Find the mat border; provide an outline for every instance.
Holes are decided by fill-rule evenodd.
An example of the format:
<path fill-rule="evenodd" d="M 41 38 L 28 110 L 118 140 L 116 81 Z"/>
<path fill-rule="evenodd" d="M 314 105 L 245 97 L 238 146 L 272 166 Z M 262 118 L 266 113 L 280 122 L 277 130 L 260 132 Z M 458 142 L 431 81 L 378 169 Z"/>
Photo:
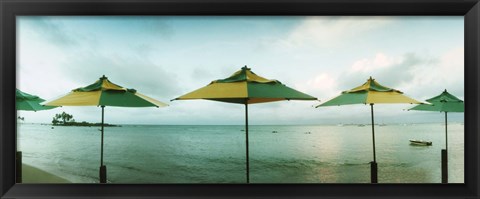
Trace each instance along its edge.
<path fill-rule="evenodd" d="M 479 125 L 478 95 L 480 86 L 479 73 L 480 9 L 479 0 L 310 0 L 195 0 L 109 0 L 105 1 L 81 0 L 0 0 L 1 53 L 0 84 L 0 194 L 1 198 L 203 198 L 219 197 L 224 198 L 371 198 L 375 196 L 383 198 L 479 198 Z M 16 129 L 14 92 L 16 79 L 15 70 L 15 34 L 15 16 L 22 15 L 179 15 L 346 15 L 359 16 L 382 15 L 456 15 L 465 16 L 465 122 L 465 184 L 459 184 L 337 184 L 169 184 L 29 184 L 15 184 L 15 133 Z"/>

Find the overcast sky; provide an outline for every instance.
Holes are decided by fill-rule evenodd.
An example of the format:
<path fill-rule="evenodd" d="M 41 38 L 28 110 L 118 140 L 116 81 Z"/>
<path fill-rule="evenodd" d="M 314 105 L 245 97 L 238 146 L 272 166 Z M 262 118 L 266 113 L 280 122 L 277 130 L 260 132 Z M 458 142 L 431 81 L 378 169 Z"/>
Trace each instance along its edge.
<path fill-rule="evenodd" d="M 151 17 L 52 17 L 22 16 L 17 18 L 17 89 L 49 100 L 69 92 L 73 89 L 91 84 L 104 74 L 112 82 L 127 88 L 134 88 L 139 92 L 171 105 L 163 108 L 129 108 L 107 107 L 105 111 L 105 122 L 118 124 L 244 124 L 244 106 L 240 105 L 203 100 L 169 101 L 172 99 L 206 85 L 213 80 L 225 78 L 246 65 L 259 75 L 269 79 L 276 79 L 288 86 L 316 97 L 323 102 L 336 96 L 342 91 L 361 85 L 371 76 L 383 85 L 403 91 L 406 95 L 418 100 L 424 100 L 437 95 L 446 89 L 452 94 L 464 100 L 464 22 L 462 16 L 422 17 L 250 17 L 167 16 Z M 280 101 L 280 102 L 249 105 L 249 124 L 307 124 L 370 123 L 370 107 L 365 105 L 313 108 L 319 101 Z M 375 121 L 386 123 L 443 122 L 443 114 L 437 113 L 403 110 L 413 106 L 406 104 L 379 104 L 375 106 Z M 20 111 L 19 115 L 25 117 L 25 122 L 35 122 L 50 123 L 55 114 L 64 111 L 73 115 L 76 121 L 100 122 L 101 112 L 100 107 L 62 107 L 50 110 L 35 112 Z M 453 113 L 449 118 L 456 121 L 463 121 L 463 113 Z"/>

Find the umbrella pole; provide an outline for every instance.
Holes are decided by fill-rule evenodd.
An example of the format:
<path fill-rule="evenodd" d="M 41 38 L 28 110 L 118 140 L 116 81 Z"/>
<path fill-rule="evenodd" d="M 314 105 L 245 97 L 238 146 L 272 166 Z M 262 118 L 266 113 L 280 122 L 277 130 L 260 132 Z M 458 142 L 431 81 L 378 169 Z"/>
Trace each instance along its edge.
<path fill-rule="evenodd" d="M 106 167 L 107 166 L 103 165 L 103 152 L 104 134 L 104 110 L 105 106 L 103 105 L 101 106 L 102 110 L 101 127 L 101 152 L 100 169 L 99 173 L 100 183 L 106 183 Z"/>
<path fill-rule="evenodd" d="M 441 152 L 441 163 L 442 179 L 442 183 L 448 183 L 448 155 L 447 151 L 448 147 L 448 144 L 447 139 L 448 141 L 447 132 L 447 112 L 445 112 L 445 138 L 446 144 L 445 149 L 442 149 Z"/>
<path fill-rule="evenodd" d="M 373 104 L 374 103 L 370 104 L 371 108 L 371 113 L 372 129 L 372 133 L 373 151 L 373 162 L 370 162 L 371 166 L 371 183 L 377 183 L 378 181 L 378 176 L 376 158 L 375 145 L 375 141 L 374 124 L 374 115 L 373 108 Z"/>
<path fill-rule="evenodd" d="M 447 129 L 447 112 L 445 112 L 445 137 L 446 145 L 445 149 L 448 150 L 448 144 Z"/>
<path fill-rule="evenodd" d="M 246 100 L 245 104 L 245 108 L 246 126 L 245 130 L 246 134 L 246 178 L 248 184 L 249 182 L 249 148 L 248 131 L 248 104 Z"/>

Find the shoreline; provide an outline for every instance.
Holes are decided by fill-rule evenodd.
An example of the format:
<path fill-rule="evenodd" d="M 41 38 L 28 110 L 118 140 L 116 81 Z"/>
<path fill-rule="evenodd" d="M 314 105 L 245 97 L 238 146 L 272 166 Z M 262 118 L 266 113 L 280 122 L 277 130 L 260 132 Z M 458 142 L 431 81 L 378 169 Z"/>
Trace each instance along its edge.
<path fill-rule="evenodd" d="M 51 173 L 27 164 L 22 164 L 22 183 L 72 183 L 72 182 L 66 179 Z"/>

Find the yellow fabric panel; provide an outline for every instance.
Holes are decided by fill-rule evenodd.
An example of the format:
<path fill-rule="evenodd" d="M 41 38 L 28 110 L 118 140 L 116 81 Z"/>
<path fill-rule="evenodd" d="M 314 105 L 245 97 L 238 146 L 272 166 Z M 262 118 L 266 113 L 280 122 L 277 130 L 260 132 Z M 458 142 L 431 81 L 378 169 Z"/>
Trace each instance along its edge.
<path fill-rule="evenodd" d="M 54 106 L 97 106 L 99 103 L 101 92 L 102 91 L 95 91 L 93 92 L 71 92 L 67 94 L 66 95 L 50 101 L 44 103 L 46 104 L 43 105 Z"/>
<path fill-rule="evenodd" d="M 344 92 L 348 93 L 351 93 L 361 91 L 370 91 L 372 86 L 372 84 L 376 85 L 380 87 L 384 87 L 385 89 L 389 89 L 389 90 L 398 92 L 400 93 L 404 93 L 398 90 L 386 87 L 382 85 L 381 85 L 373 79 L 369 78 L 371 79 L 366 80 L 368 81 L 362 85 L 347 91 Z M 373 90 L 375 90 L 374 88 Z"/>
<path fill-rule="evenodd" d="M 247 82 L 236 82 L 232 83 L 213 83 L 201 88 L 186 94 L 177 98 L 178 99 L 198 99 L 221 98 L 244 98 L 248 97 L 247 86 Z"/>
<path fill-rule="evenodd" d="M 102 83 L 102 90 L 126 90 L 126 89 L 116 85 L 112 83 L 106 79 L 104 79 Z"/>
<path fill-rule="evenodd" d="M 414 99 L 408 97 L 400 93 L 396 92 L 383 92 L 369 91 L 368 94 L 366 101 L 367 104 L 371 104 L 371 103 L 375 104 L 380 103 L 404 103 L 418 104 L 422 103 Z"/>
<path fill-rule="evenodd" d="M 347 91 L 346 92 L 348 93 L 360 91 L 364 90 L 368 90 L 368 89 L 370 86 L 369 81 L 366 81 L 368 82 L 360 86 Z"/>
<path fill-rule="evenodd" d="M 247 81 L 253 82 L 252 81 L 261 83 L 265 83 L 274 82 L 274 80 L 270 80 L 257 75 L 252 73 L 250 70 L 246 70 Z"/>
<path fill-rule="evenodd" d="M 164 107 L 169 105 L 164 103 L 149 97 L 144 95 L 137 92 L 136 91 L 135 95 L 153 104 L 154 104 L 159 107 Z"/>

